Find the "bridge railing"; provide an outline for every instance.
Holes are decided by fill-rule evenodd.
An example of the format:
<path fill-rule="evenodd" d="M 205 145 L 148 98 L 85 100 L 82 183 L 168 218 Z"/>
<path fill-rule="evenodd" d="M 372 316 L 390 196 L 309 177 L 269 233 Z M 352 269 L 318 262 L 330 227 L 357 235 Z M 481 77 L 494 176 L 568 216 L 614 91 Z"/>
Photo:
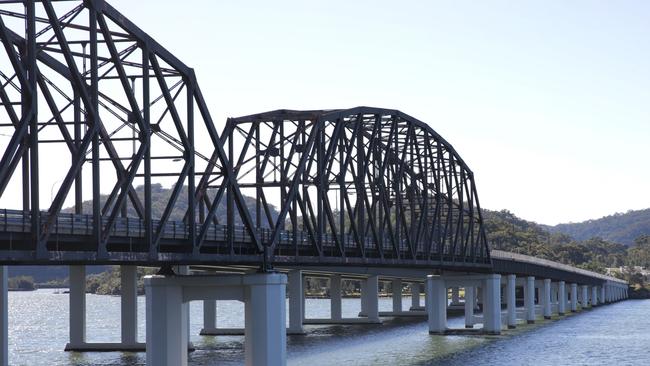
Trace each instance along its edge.
<path fill-rule="evenodd" d="M 51 232 L 54 240 L 59 240 L 64 236 L 84 237 L 93 235 L 94 224 L 92 215 L 86 214 L 60 213 L 53 222 Z M 235 225 L 229 236 L 227 225 L 212 223 L 208 228 L 205 238 L 204 245 L 211 247 L 223 247 L 225 242 L 234 242 L 240 251 L 254 249 L 246 247 L 253 241 L 247 229 L 243 226 Z M 306 231 L 281 230 L 277 239 L 277 243 L 274 255 L 296 255 L 296 249 L 303 252 L 311 249 L 316 238 L 312 238 Z M 27 234 L 31 232 L 31 213 L 20 210 L 2 209 L 0 213 L 0 231 L 6 233 L 22 233 Z M 115 238 L 141 239 L 145 237 L 146 233 L 145 223 L 143 219 L 128 217 L 118 217 L 109 231 L 110 237 Z M 339 244 L 348 253 L 352 253 L 359 248 L 357 240 L 350 235 L 341 236 L 323 232 L 321 247 L 325 256 L 336 256 L 339 250 Z M 168 221 L 162 229 L 161 238 L 168 240 L 182 242 L 190 237 L 189 226 L 181 221 Z M 373 237 L 364 237 L 364 250 L 373 252 L 372 256 L 377 256 L 380 246 L 384 251 L 392 253 L 392 244 L 388 236 L 384 236 L 381 244 L 375 242 Z M 273 233 L 271 228 L 262 227 L 256 229 L 258 237 L 265 243 L 271 243 Z M 399 247 L 400 252 L 404 254 L 408 253 L 409 249 L 406 241 L 401 241 Z M 426 258 L 426 254 L 421 248 L 416 254 L 422 258 Z M 158 228 L 160 220 L 152 220 L 153 227 Z M 48 219 L 48 212 L 41 212 L 41 218 Z M 102 218 L 102 225 L 105 229 L 108 219 Z M 11 249 L 18 249 L 17 245 L 13 244 Z M 197 224 L 196 228 L 197 233 L 201 225 Z M 444 253 L 447 257 L 452 253 Z"/>
<path fill-rule="evenodd" d="M 599 273 L 579 268 L 569 265 L 557 262 L 535 257 L 522 254 L 492 249 L 491 254 L 492 258 L 497 259 L 508 260 L 544 266 L 550 268 L 557 269 L 582 275 L 597 278 L 608 281 L 617 282 L 626 284 L 626 281 Z"/>

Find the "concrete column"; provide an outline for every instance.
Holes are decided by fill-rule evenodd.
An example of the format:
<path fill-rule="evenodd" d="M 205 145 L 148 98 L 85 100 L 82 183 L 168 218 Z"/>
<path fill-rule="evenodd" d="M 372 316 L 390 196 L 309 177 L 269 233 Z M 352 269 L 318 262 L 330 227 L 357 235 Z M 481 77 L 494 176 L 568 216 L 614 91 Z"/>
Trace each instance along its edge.
<path fill-rule="evenodd" d="M 559 295 L 558 304 L 558 313 L 560 316 L 565 315 L 566 309 L 566 305 L 567 301 L 566 298 L 566 294 L 565 281 L 560 281 L 558 284 L 558 297 Z"/>
<path fill-rule="evenodd" d="M 69 345 L 65 348 L 70 347 L 78 346 L 86 343 L 86 270 L 85 266 L 69 266 L 69 330 L 70 334 Z"/>
<path fill-rule="evenodd" d="M 551 280 L 549 279 L 544 279 L 543 281 L 542 302 L 541 300 L 543 307 L 543 315 L 545 319 L 551 319 Z"/>
<path fill-rule="evenodd" d="M 246 366 L 267 365 L 286 365 L 286 317 L 285 300 L 286 278 L 283 274 L 273 273 L 247 275 L 243 282 L 249 286 L 246 290 L 245 315 L 245 362 Z"/>
<path fill-rule="evenodd" d="M 581 306 L 582 310 L 583 309 L 587 308 L 590 303 L 589 300 L 588 290 L 588 286 L 587 285 L 583 285 L 582 287 Z"/>
<path fill-rule="evenodd" d="M 592 306 L 597 306 L 598 304 L 598 290 L 597 286 L 592 286 L 591 302 Z"/>
<path fill-rule="evenodd" d="M 303 321 L 306 317 L 305 315 L 306 305 L 306 301 L 307 281 L 307 276 L 302 276 L 302 286 L 303 290 L 302 303 L 302 315 Z"/>
<path fill-rule="evenodd" d="M 412 297 L 412 301 L 411 310 L 416 310 L 420 309 L 420 284 L 418 283 L 411 283 L 410 285 Z"/>
<path fill-rule="evenodd" d="M 217 324 L 216 317 L 217 315 L 216 300 L 203 300 L 203 327 L 205 330 L 210 329 L 217 329 Z"/>
<path fill-rule="evenodd" d="M 489 274 L 484 281 L 483 301 L 484 331 L 490 334 L 500 334 L 501 330 L 501 300 L 500 291 L 501 275 L 497 274 Z"/>
<path fill-rule="evenodd" d="M 507 325 L 510 330 L 516 328 L 516 275 L 507 275 L 507 286 L 506 290 L 507 306 Z"/>
<path fill-rule="evenodd" d="M 342 304 L 341 281 L 341 275 L 332 275 L 330 278 L 330 282 L 331 286 L 330 290 L 331 320 L 342 320 Z"/>
<path fill-rule="evenodd" d="M 576 283 L 572 283 L 570 287 L 571 295 L 571 304 L 570 306 L 571 312 L 576 312 L 577 310 L 577 296 L 578 292 L 577 289 L 577 285 Z"/>
<path fill-rule="evenodd" d="M 183 326 L 182 331 L 186 333 L 184 336 L 187 342 L 188 348 L 192 348 L 193 347 L 189 340 L 190 340 L 190 306 L 189 302 L 181 304 L 182 310 Z M 179 265 L 174 268 L 175 272 L 179 275 L 190 275 L 189 265 Z"/>
<path fill-rule="evenodd" d="M 8 364 L 8 288 L 8 271 L 7 266 L 0 266 L 0 312 L 3 314 L 0 314 L 0 366 L 7 366 Z"/>
<path fill-rule="evenodd" d="M 607 302 L 607 300 L 605 296 L 605 285 L 604 285 L 600 287 L 600 292 L 599 296 L 600 302 L 605 303 Z"/>
<path fill-rule="evenodd" d="M 145 282 L 146 302 L 146 366 L 187 366 L 187 347 L 188 343 L 187 334 L 184 330 L 186 326 L 185 319 L 182 315 L 183 311 L 183 292 L 181 286 L 172 284 L 156 285 Z"/>
<path fill-rule="evenodd" d="M 367 287 L 367 281 L 362 279 L 361 281 L 360 279 L 360 290 L 361 292 L 360 305 L 361 308 L 359 316 L 367 316 L 368 300 L 367 296 L 366 296 L 368 292 Z"/>
<path fill-rule="evenodd" d="M 526 319 L 528 324 L 534 324 L 536 316 L 535 313 L 535 277 L 529 276 L 526 280 L 525 292 L 524 297 L 525 295 Z"/>
<path fill-rule="evenodd" d="M 298 270 L 291 270 L 288 274 L 288 286 L 289 308 L 289 327 L 288 331 L 293 334 L 299 334 L 304 333 L 303 324 L 303 316 L 304 292 L 303 290 L 302 271 Z"/>
<path fill-rule="evenodd" d="M 459 298 L 459 288 L 457 287 L 453 287 L 451 290 L 451 303 L 454 304 L 458 304 L 460 303 Z"/>
<path fill-rule="evenodd" d="M 396 279 L 394 280 L 393 280 L 391 285 L 392 289 L 393 312 L 397 313 L 402 312 L 402 280 L 400 279 Z"/>
<path fill-rule="evenodd" d="M 375 321 L 379 321 L 378 306 L 378 294 L 379 290 L 378 285 L 379 283 L 377 275 L 366 278 L 365 282 L 365 286 L 362 287 L 362 298 L 365 298 L 365 302 L 366 308 L 364 312 L 362 308 L 362 310 L 369 320 Z"/>
<path fill-rule="evenodd" d="M 473 328 L 474 322 L 474 317 L 475 297 L 474 293 L 475 288 L 471 286 L 465 286 L 465 301 L 464 305 L 465 321 L 465 328 Z"/>
<path fill-rule="evenodd" d="M 447 327 L 447 292 L 444 279 L 442 277 L 429 275 L 427 277 L 425 289 L 427 298 L 426 307 L 429 329 L 430 334 L 444 334 Z"/>
<path fill-rule="evenodd" d="M 122 265 L 120 266 L 121 286 L 121 340 L 122 344 L 129 345 L 137 343 L 137 266 L 128 266 Z"/>

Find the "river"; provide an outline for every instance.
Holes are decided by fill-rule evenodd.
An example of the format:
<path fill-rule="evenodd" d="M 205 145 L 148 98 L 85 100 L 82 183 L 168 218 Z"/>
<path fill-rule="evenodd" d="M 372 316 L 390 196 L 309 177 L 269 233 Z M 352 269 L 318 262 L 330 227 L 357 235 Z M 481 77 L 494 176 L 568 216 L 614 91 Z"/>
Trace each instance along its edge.
<path fill-rule="evenodd" d="M 383 325 L 306 326 L 307 336 L 287 336 L 289 365 L 313 366 L 322 365 L 507 365 L 650 365 L 650 300 L 622 302 L 571 315 L 560 321 L 546 321 L 530 326 L 524 325 L 513 331 L 506 331 L 500 336 L 429 336 L 425 319 L 386 319 Z M 51 288 L 29 292 L 9 292 L 9 365 L 58 365 L 62 366 L 83 365 L 145 365 L 145 353 L 72 353 L 62 351 L 68 338 L 68 294 L 55 294 Z M 197 335 L 202 326 L 202 304 L 194 301 L 191 305 L 191 340 L 197 349 L 189 355 L 189 364 L 195 366 L 220 365 L 241 365 L 243 361 L 243 337 L 237 336 L 205 337 Z M 91 342 L 119 342 L 120 297 L 89 295 L 87 297 L 87 340 Z M 243 305 L 235 301 L 220 301 L 218 309 L 218 327 L 241 327 L 243 323 Z M 306 308 L 307 318 L 324 317 L 329 316 L 329 300 L 308 298 Z M 360 308 L 359 299 L 343 299 L 343 316 L 354 316 Z M 144 297 L 139 297 L 139 339 L 144 341 Z M 380 311 L 391 310 L 392 299 L 380 299 Z M 463 319 L 459 317 L 450 317 L 449 327 L 463 327 Z M 410 306 L 410 298 L 404 297 L 404 307 Z"/>

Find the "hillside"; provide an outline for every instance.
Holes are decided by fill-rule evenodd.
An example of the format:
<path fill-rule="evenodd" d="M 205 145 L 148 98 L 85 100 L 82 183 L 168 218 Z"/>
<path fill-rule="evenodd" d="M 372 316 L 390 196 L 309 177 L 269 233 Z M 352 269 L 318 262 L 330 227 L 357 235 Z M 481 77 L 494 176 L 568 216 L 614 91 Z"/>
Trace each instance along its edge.
<path fill-rule="evenodd" d="M 551 233 L 563 233 L 569 235 L 577 240 L 584 240 L 597 237 L 610 241 L 630 246 L 634 244 L 635 239 L 643 235 L 650 235 L 650 209 L 631 211 L 624 213 L 618 213 L 600 218 L 577 223 L 569 223 L 546 227 Z"/>

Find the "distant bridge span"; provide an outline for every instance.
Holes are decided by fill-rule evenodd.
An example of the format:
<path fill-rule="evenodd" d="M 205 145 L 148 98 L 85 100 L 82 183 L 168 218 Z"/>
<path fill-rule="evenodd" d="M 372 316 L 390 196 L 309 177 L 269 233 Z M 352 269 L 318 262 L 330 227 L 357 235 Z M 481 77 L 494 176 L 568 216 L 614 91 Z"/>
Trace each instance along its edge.
<path fill-rule="evenodd" d="M 135 265 L 164 267 L 160 275 L 147 278 L 147 365 L 181 365 L 187 363 L 184 302 L 206 300 L 206 329 L 215 300 L 234 299 L 246 302 L 246 364 L 284 364 L 286 341 L 284 328 L 286 272 L 289 278 L 290 331 L 303 333 L 303 277 L 331 276 L 332 319 L 311 320 L 319 324 L 347 321 L 341 318 L 341 277 L 362 281 L 362 317 L 352 323 L 380 323 L 377 301 L 379 280 L 393 282 L 394 311 L 389 316 L 428 316 L 430 333 L 446 333 L 447 289 L 452 288 L 452 303 L 458 305 L 459 288 L 465 289 L 466 326 L 482 323 L 485 333 L 501 332 L 501 288 L 507 291 L 507 327 L 517 326 L 516 289 L 523 288 L 526 321 L 534 322 L 540 308 L 544 317 L 589 307 L 626 298 L 626 282 L 553 262 L 489 249 L 473 173 L 457 151 L 427 124 L 397 110 L 367 107 L 306 111 L 280 110 L 229 119 L 218 132 L 193 70 L 103 0 L 53 1 L 0 1 L 0 153 L 0 220 L 0 264 L 70 264 L 70 350 L 141 349 L 137 341 Z M 83 265 L 122 264 L 122 342 L 118 345 L 91 345 L 85 341 L 85 273 Z M 7 324 L 6 267 L 0 267 L 0 298 L 5 317 L 0 317 L 0 364 L 7 364 Z M 414 310 L 401 311 L 402 281 L 410 283 Z M 155 184 L 172 185 L 169 196 L 153 198 Z M 170 264 L 186 274 L 189 265 L 204 276 L 180 276 L 170 272 Z M 420 285 L 425 282 L 426 312 L 419 306 Z M 483 314 L 479 322 L 473 313 L 480 297 Z"/>

